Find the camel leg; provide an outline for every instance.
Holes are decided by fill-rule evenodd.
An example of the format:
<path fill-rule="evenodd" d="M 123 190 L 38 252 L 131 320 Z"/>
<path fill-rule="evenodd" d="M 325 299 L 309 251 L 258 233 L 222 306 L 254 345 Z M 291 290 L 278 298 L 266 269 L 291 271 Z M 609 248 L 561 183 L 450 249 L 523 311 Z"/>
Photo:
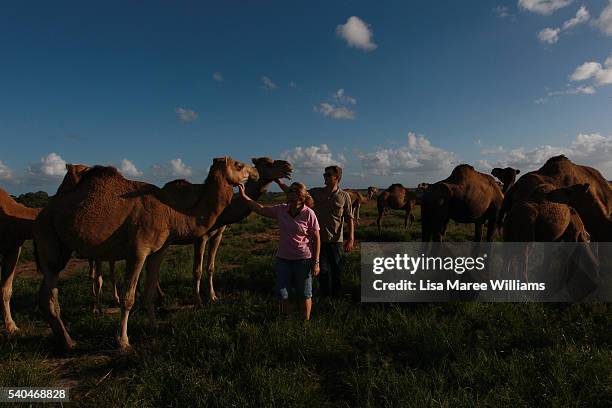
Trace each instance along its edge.
<path fill-rule="evenodd" d="M 194 290 L 194 304 L 196 308 L 202 307 L 202 300 L 200 294 L 200 286 L 202 274 L 203 266 L 203 259 L 208 237 L 204 236 L 196 241 L 194 244 L 194 264 L 193 268 Z"/>
<path fill-rule="evenodd" d="M 409 223 L 410 209 L 406 209 L 405 211 L 404 222 L 404 229 L 406 230 L 408 227 Z"/>
<path fill-rule="evenodd" d="M 92 261 L 89 261 L 90 265 L 90 275 L 92 278 L 92 289 L 95 300 L 93 314 L 102 313 L 102 308 L 100 302 L 101 292 L 103 284 L 102 267 L 102 262 L 96 260 L 93 264 L 93 271 L 92 268 Z"/>
<path fill-rule="evenodd" d="M 378 217 L 376 222 L 377 224 L 379 237 L 382 236 L 382 221 L 384 213 L 384 208 L 378 208 Z"/>
<path fill-rule="evenodd" d="M 154 307 L 154 298 L 157 293 L 157 289 L 159 285 L 159 273 L 161 264 L 167 247 L 161 249 L 148 257 L 146 267 L 147 271 L 145 279 L 145 303 L 149 319 L 149 326 L 151 330 L 155 330 L 157 326 L 156 321 Z"/>
<path fill-rule="evenodd" d="M 491 242 L 493 239 L 493 235 L 494 237 L 497 227 L 497 214 L 496 212 L 492 212 L 492 214 L 488 217 L 487 226 L 487 230 L 486 241 Z"/>
<path fill-rule="evenodd" d="M 475 224 L 475 230 L 474 241 L 477 242 L 481 242 L 482 240 L 483 226 L 483 222 L 481 221 L 476 221 Z"/>
<path fill-rule="evenodd" d="M 214 289 L 213 281 L 215 266 L 216 255 L 220 245 L 225 227 L 224 225 L 212 238 L 212 241 L 210 245 L 208 250 L 207 267 L 208 277 L 209 293 L 211 301 L 217 301 L 218 299 L 217 295 Z"/>
<path fill-rule="evenodd" d="M 3 254 L 2 269 L 1 273 L 2 281 L 2 301 L 4 321 L 6 329 L 10 335 L 14 334 L 19 330 L 12 318 L 10 307 L 10 301 L 12 294 L 12 287 L 17 263 L 21 249 L 21 245 L 14 249 Z"/>
<path fill-rule="evenodd" d="M 113 301 L 114 305 L 119 306 L 120 302 L 117 285 L 115 270 L 115 261 L 110 261 L 109 264 L 109 270 L 112 282 L 113 288 Z"/>
<path fill-rule="evenodd" d="M 70 250 L 64 248 L 63 250 L 57 252 L 55 256 L 59 256 L 59 259 L 55 259 L 56 263 L 49 262 L 50 257 L 45 252 L 39 250 L 40 268 L 44 278 L 39 291 L 39 304 L 44 316 L 49 323 L 56 339 L 60 341 L 62 347 L 67 350 L 74 348 L 76 344 L 71 338 L 61 318 L 60 306 L 58 296 L 58 284 L 59 272 L 64 269 L 70 257 Z"/>
<path fill-rule="evenodd" d="M 130 310 L 133 306 L 135 299 L 136 286 L 146 258 L 146 255 L 136 254 L 133 257 L 126 260 L 126 271 L 124 287 L 122 292 L 121 305 L 121 314 L 120 335 L 118 339 L 119 346 L 122 351 L 128 351 L 131 349 L 127 332 L 127 328 Z"/>
<path fill-rule="evenodd" d="M 358 203 L 354 206 L 353 211 L 353 212 L 355 219 L 355 225 L 357 226 L 359 225 L 360 217 L 360 206 L 362 206 Z"/>

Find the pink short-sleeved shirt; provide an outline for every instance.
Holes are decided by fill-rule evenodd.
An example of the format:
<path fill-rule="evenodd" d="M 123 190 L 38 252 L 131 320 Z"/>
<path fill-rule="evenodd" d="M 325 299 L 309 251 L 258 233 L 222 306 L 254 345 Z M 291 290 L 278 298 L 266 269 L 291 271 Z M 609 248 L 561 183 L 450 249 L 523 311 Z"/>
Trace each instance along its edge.
<path fill-rule="evenodd" d="M 283 259 L 292 260 L 307 259 L 312 257 L 311 244 L 315 231 L 319 231 L 319 225 L 315 213 L 311 208 L 304 206 L 301 211 L 295 218 L 290 215 L 287 204 L 280 204 L 268 207 L 264 207 L 264 212 L 269 216 L 277 219 L 280 231 L 280 240 L 276 256 Z"/>

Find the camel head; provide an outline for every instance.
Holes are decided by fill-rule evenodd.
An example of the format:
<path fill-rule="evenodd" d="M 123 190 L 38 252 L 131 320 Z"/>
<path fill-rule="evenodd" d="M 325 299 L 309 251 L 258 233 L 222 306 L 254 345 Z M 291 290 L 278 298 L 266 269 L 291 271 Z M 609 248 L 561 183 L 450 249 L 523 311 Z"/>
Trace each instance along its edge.
<path fill-rule="evenodd" d="M 570 205 L 575 207 L 577 202 L 585 200 L 591 199 L 589 194 L 590 184 L 586 183 L 587 184 L 577 184 L 567 187 L 555 189 L 547 193 L 546 198 L 550 201 Z"/>
<path fill-rule="evenodd" d="M 417 187 L 418 189 L 419 190 L 423 192 L 427 190 L 431 184 L 427 183 L 422 182 L 424 183 L 419 183 Z"/>
<path fill-rule="evenodd" d="M 253 158 L 252 161 L 256 168 L 260 179 L 266 182 L 270 182 L 277 179 L 284 178 L 291 179 L 291 175 L 293 170 L 292 165 L 288 162 L 284 160 L 273 160 L 267 157 L 260 157 L 258 158 Z"/>
<path fill-rule="evenodd" d="M 80 164 L 66 164 L 66 168 L 67 172 L 58 189 L 56 194 L 60 194 L 68 192 L 75 188 L 80 181 L 82 177 L 85 173 L 91 169 L 91 167 L 86 165 Z"/>
<path fill-rule="evenodd" d="M 257 180 L 259 176 L 256 169 L 251 166 L 235 160 L 229 156 L 213 159 L 213 163 L 208 173 L 215 171 L 221 171 L 230 185 L 236 186 L 245 182 L 249 178 Z"/>
<path fill-rule="evenodd" d="M 494 168 L 491 172 L 491 174 L 502 182 L 504 186 L 508 186 L 512 184 L 516 181 L 516 177 L 520 172 L 520 170 L 509 167 L 504 168 Z"/>

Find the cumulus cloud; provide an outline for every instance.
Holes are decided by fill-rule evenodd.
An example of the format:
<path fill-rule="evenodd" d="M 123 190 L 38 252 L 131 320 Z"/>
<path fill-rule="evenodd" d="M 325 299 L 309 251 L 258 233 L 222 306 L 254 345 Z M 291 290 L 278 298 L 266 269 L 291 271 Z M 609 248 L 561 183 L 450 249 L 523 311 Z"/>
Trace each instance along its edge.
<path fill-rule="evenodd" d="M 539 41 L 544 43 L 553 44 L 557 42 L 559 38 L 560 29 L 556 28 L 545 28 L 538 33 L 538 37 Z"/>
<path fill-rule="evenodd" d="M 214 81 L 221 82 L 224 80 L 223 75 L 219 72 L 215 72 L 212 77 Z"/>
<path fill-rule="evenodd" d="M 349 46 L 366 51 L 371 51 L 379 47 L 372 41 L 373 34 L 369 24 L 366 23 L 358 17 L 352 16 L 348 18 L 346 23 L 337 26 L 336 31 L 337 36 L 345 40 Z"/>
<path fill-rule="evenodd" d="M 412 172 L 439 174 L 449 171 L 459 162 L 453 153 L 433 145 L 430 141 L 423 136 L 418 136 L 413 132 L 409 132 L 407 139 L 408 144 L 398 148 L 384 148 L 371 152 L 358 152 L 357 156 L 365 173 L 377 176 L 398 175 L 405 175 Z"/>
<path fill-rule="evenodd" d="M 327 144 L 322 144 L 318 146 L 301 147 L 301 146 L 296 147 L 291 150 L 286 151 L 281 154 L 281 158 L 290 162 L 296 171 L 306 174 L 322 173 L 323 169 L 328 166 L 335 165 L 344 165 L 345 159 L 344 155 L 338 155 L 334 158 L 331 150 Z"/>
<path fill-rule="evenodd" d="M 598 28 L 602 33 L 608 36 L 612 36 L 612 0 L 610 0 L 609 4 L 604 8 L 600 16 L 593 22 L 594 26 Z"/>
<path fill-rule="evenodd" d="M 144 174 L 143 173 L 137 169 L 137 168 L 132 162 L 127 159 L 123 159 L 120 164 L 120 171 L 124 176 L 129 177 L 140 177 Z"/>
<path fill-rule="evenodd" d="M 588 165 L 597 169 L 603 173 L 606 178 L 612 178 L 612 136 L 605 136 L 599 133 L 590 133 L 592 134 L 581 133 L 573 140 L 569 146 L 559 146 L 543 145 L 528 149 L 523 147 L 512 150 L 496 161 L 493 167 L 504 167 L 509 166 L 521 169 L 522 172 L 534 170 L 542 166 L 546 160 L 553 156 L 564 154 L 573 161 L 578 164 Z"/>
<path fill-rule="evenodd" d="M 271 90 L 276 90 L 279 88 L 278 87 L 270 78 L 266 76 L 262 76 L 261 79 L 264 89 Z"/>
<path fill-rule="evenodd" d="M 336 119 L 355 120 L 356 116 L 355 112 L 351 110 L 344 106 L 339 106 L 325 102 L 319 104 L 319 106 L 314 106 L 314 111 L 319 113 L 326 117 Z"/>
<path fill-rule="evenodd" d="M 597 93 L 595 87 L 588 85 L 590 86 L 585 86 L 569 87 L 565 90 L 553 91 L 548 92 L 547 97 L 538 98 L 533 103 L 540 104 L 545 103 L 549 101 L 549 98 L 553 97 L 557 97 L 565 95 L 570 95 L 583 94 L 588 95 Z"/>
<path fill-rule="evenodd" d="M 491 146 L 493 147 L 489 147 L 481 149 L 480 153 L 483 155 L 488 155 L 501 154 L 505 152 L 505 149 L 501 146 Z"/>
<path fill-rule="evenodd" d="M 46 179 L 44 180 L 59 178 L 64 176 L 66 172 L 66 161 L 61 158 L 58 154 L 52 152 L 46 156 L 40 158 L 39 163 L 28 165 L 28 172 L 31 177 L 35 179 Z"/>
<path fill-rule="evenodd" d="M 179 120 L 183 123 L 191 122 L 196 120 L 198 118 L 198 114 L 194 111 L 193 110 L 180 107 L 179 107 L 175 109 L 175 111 L 178 116 Z"/>
<path fill-rule="evenodd" d="M 183 162 L 181 158 L 173 159 L 166 163 L 153 165 L 151 168 L 153 175 L 159 178 L 170 177 L 175 177 L 186 178 L 192 175 L 192 169 Z"/>
<path fill-rule="evenodd" d="M 0 161 L 0 180 L 5 181 L 12 181 L 16 178 L 14 173 L 10 168 Z"/>
<path fill-rule="evenodd" d="M 601 63 L 592 61 L 586 62 L 576 68 L 574 72 L 570 76 L 570 81 L 580 81 L 593 80 L 592 85 L 597 86 L 608 85 L 612 84 L 612 54 L 604 61 L 603 66 Z"/>
<path fill-rule="evenodd" d="M 576 26 L 587 22 L 590 18 L 590 14 L 585 6 L 581 6 L 574 17 L 566 21 L 562 24 L 561 28 L 546 28 L 542 30 L 538 33 L 538 38 L 542 43 L 553 44 L 557 42 L 561 33 L 568 30 Z"/>
<path fill-rule="evenodd" d="M 334 93 L 333 98 L 340 103 L 347 104 L 351 104 L 353 105 L 357 103 L 356 99 L 350 96 L 345 93 L 344 89 L 340 88 L 342 89 L 339 89 Z"/>
<path fill-rule="evenodd" d="M 545 15 L 550 15 L 556 11 L 569 5 L 573 3 L 573 0 L 519 0 L 518 3 L 519 8 L 535 13 Z"/>

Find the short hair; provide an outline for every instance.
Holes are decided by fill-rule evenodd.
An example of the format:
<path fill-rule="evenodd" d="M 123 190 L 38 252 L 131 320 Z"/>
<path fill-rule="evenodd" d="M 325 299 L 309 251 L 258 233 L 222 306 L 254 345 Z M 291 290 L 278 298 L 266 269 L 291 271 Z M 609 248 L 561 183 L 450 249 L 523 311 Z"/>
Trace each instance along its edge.
<path fill-rule="evenodd" d="M 334 172 L 334 174 L 338 177 L 338 181 L 340 181 L 342 177 L 342 169 L 341 167 L 336 165 L 332 165 L 325 168 L 325 170 L 326 172 L 330 170 Z"/>

